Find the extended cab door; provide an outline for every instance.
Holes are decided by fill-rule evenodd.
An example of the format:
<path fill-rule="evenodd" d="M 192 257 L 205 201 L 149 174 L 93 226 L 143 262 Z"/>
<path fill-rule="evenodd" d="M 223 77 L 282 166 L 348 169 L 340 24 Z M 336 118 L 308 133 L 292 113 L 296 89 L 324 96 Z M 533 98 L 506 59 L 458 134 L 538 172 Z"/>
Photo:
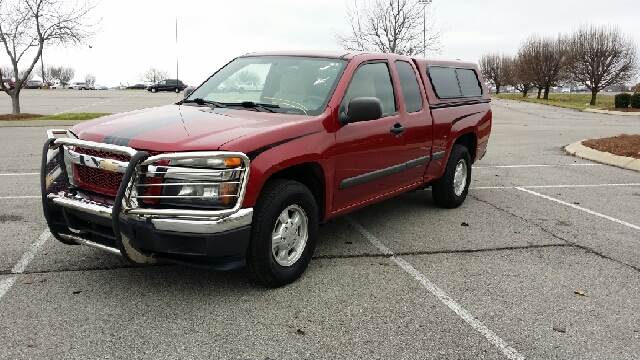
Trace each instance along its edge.
<path fill-rule="evenodd" d="M 346 112 L 349 101 L 357 97 L 377 97 L 383 105 L 383 118 L 344 125 L 336 132 L 335 165 L 333 209 L 339 210 L 380 197 L 418 183 L 422 180 L 430 149 L 430 118 L 421 89 L 417 99 L 413 99 L 412 113 L 407 113 L 404 99 L 401 97 L 400 82 L 393 63 L 383 60 L 363 62 L 355 71 L 340 106 L 340 112 Z M 416 78 L 413 87 L 421 88 Z M 414 66 L 408 63 L 412 71 Z M 421 109 L 416 111 L 416 105 Z"/>

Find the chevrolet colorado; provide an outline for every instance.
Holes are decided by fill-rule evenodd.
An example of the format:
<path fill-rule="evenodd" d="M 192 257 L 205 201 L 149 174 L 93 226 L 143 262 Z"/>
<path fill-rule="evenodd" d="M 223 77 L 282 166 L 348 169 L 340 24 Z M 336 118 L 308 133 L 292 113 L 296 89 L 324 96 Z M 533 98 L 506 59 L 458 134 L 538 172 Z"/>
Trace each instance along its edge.
<path fill-rule="evenodd" d="M 316 245 L 319 223 L 408 191 L 431 186 L 434 203 L 449 209 L 461 205 L 467 195 L 473 162 L 485 155 L 492 122 L 490 99 L 475 64 L 456 61 L 432 61 L 390 54 L 318 52 L 272 52 L 246 54 L 229 62 L 176 104 L 111 115 L 79 124 L 67 130 L 51 129 L 43 150 L 41 184 L 43 211 L 52 235 L 65 244 L 84 244 L 117 254 L 134 263 L 152 263 L 161 259 L 222 269 L 247 266 L 252 277 L 265 286 L 279 287 L 297 279 L 308 266 Z"/>

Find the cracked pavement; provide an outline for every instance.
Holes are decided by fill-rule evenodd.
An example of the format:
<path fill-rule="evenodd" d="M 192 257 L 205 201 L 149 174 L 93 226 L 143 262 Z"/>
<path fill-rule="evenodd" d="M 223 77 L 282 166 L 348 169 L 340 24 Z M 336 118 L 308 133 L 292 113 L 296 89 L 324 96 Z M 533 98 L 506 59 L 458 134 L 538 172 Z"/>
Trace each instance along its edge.
<path fill-rule="evenodd" d="M 218 272 L 167 264 L 145 267 L 125 265 L 118 257 L 81 246 L 66 246 L 48 238 L 20 274 L 12 270 L 45 229 L 38 198 L 6 198 L 38 195 L 38 178 L 32 175 L 0 176 L 0 287 L 10 279 L 15 282 L 0 299 L 0 359 L 125 359 L 226 358 L 233 359 L 354 358 L 383 359 L 503 359 L 509 356 L 393 260 L 400 257 L 525 359 L 637 359 L 640 355 L 640 231 L 625 224 L 640 225 L 640 186 L 624 185 L 640 183 L 640 173 L 592 163 L 563 154 L 561 147 L 576 140 L 626 133 L 640 133 L 640 122 L 628 118 L 505 101 L 493 101 L 494 127 L 486 158 L 475 165 L 471 193 L 463 207 L 452 211 L 435 208 L 428 190 L 408 193 L 324 224 L 320 230 L 320 240 L 310 268 L 298 282 L 277 290 L 260 289 L 248 282 L 243 271 Z M 31 127 L 0 127 L 0 173 L 36 173 L 45 128 Z M 381 251 L 350 222 L 360 224 L 369 234 L 393 252 L 393 256 Z M 516 189 L 533 185 L 538 196 Z"/>

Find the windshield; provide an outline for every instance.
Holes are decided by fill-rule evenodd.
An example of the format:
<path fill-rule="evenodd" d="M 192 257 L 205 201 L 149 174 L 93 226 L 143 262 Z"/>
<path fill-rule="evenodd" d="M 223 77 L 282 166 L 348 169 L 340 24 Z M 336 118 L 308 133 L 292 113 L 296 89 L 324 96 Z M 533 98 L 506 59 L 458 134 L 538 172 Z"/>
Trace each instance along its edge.
<path fill-rule="evenodd" d="M 233 106 L 248 102 L 258 104 L 271 105 L 270 109 L 276 112 L 312 115 L 317 115 L 323 112 L 337 82 L 345 64 L 345 60 L 289 56 L 250 56 L 235 59 L 208 79 L 185 100 L 190 101 L 197 99 Z"/>

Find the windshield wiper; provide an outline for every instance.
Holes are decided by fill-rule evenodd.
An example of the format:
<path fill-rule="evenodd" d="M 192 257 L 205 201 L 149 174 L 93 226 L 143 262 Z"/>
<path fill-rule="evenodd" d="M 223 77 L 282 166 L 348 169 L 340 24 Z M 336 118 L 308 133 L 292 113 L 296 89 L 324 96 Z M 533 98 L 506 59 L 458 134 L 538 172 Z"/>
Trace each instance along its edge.
<path fill-rule="evenodd" d="M 247 108 L 252 108 L 270 112 L 276 112 L 276 111 L 272 109 L 279 108 L 280 108 L 280 106 L 276 104 L 261 103 L 257 103 L 252 101 L 242 101 L 244 102 L 232 103 L 223 103 L 223 105 L 228 106 L 235 106 Z"/>
<path fill-rule="evenodd" d="M 182 104 L 189 103 L 194 103 L 198 105 L 211 105 L 215 107 L 223 108 L 227 106 L 226 105 L 222 103 L 214 101 L 202 99 L 203 98 L 197 98 L 193 99 L 186 99 L 181 102 Z"/>

